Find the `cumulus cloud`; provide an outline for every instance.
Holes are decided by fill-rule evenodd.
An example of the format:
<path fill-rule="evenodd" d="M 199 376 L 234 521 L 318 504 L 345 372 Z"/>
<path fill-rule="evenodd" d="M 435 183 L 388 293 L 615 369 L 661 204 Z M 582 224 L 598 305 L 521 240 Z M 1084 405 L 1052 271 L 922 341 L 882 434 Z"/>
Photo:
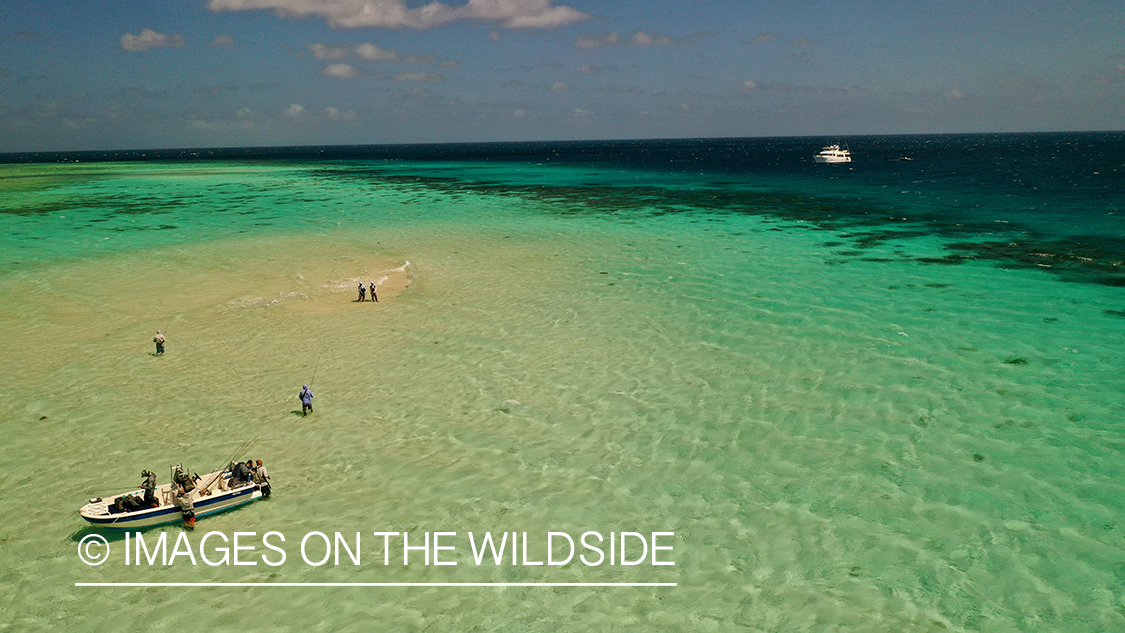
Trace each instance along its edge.
<path fill-rule="evenodd" d="M 140 33 L 136 35 L 127 33 L 120 38 L 120 47 L 125 50 L 137 52 L 145 51 L 154 48 L 173 47 L 178 48 L 184 46 L 185 42 L 181 35 L 165 35 L 148 28 L 143 28 Z"/>
<path fill-rule="evenodd" d="M 285 116 L 293 118 L 299 117 L 305 110 L 303 106 L 299 104 L 291 104 L 284 112 Z"/>
<path fill-rule="evenodd" d="M 309 48 L 315 58 L 319 60 L 332 60 L 341 59 L 347 57 L 351 54 L 351 50 L 346 47 L 317 43 L 315 44 L 310 44 Z"/>
<path fill-rule="evenodd" d="M 636 32 L 630 38 L 630 43 L 635 46 L 670 45 L 676 42 L 671 38 L 666 36 L 648 34 L 643 32 Z"/>
<path fill-rule="evenodd" d="M 591 49 L 620 44 L 620 38 L 616 31 L 604 34 L 580 37 L 576 42 L 576 47 L 584 49 Z"/>
<path fill-rule="evenodd" d="M 589 15 L 566 5 L 553 6 L 554 0 L 468 0 L 466 4 L 454 6 L 435 1 L 413 8 L 408 6 L 406 0 L 209 0 L 208 7 L 214 11 L 272 10 L 278 17 L 290 18 L 319 17 L 325 19 L 331 26 L 339 28 L 360 28 L 371 27 L 424 29 L 459 20 L 470 19 L 497 22 L 508 28 L 553 28 L 570 25 L 588 19 Z"/>
<path fill-rule="evenodd" d="M 329 77 L 344 79 L 354 77 L 360 73 L 353 65 L 345 63 L 334 63 L 327 66 L 322 70 L 322 74 Z"/>
<path fill-rule="evenodd" d="M 443 66 L 457 66 L 458 62 L 451 60 L 443 60 L 433 55 L 422 55 L 414 54 L 403 57 L 395 49 L 386 49 L 371 43 L 362 43 L 354 47 L 348 47 L 319 43 L 315 43 L 308 46 L 315 59 L 328 61 L 348 58 L 353 56 L 370 61 L 393 61 L 405 63 L 439 63 Z"/>
<path fill-rule="evenodd" d="M 398 53 L 392 49 L 384 49 L 369 43 L 364 43 L 356 46 L 356 54 L 363 59 L 377 61 L 393 61 L 399 58 Z"/>
<path fill-rule="evenodd" d="M 329 106 L 324 108 L 325 115 L 332 120 L 352 120 L 356 118 L 356 113 L 352 111 L 343 111 L 338 108 L 331 106 Z"/>
<path fill-rule="evenodd" d="M 615 32 L 583 36 L 576 40 L 575 44 L 578 48 L 591 49 L 621 45 L 643 47 L 661 45 L 689 44 L 709 33 L 697 33 L 679 40 L 664 35 L 647 33 L 639 30 L 626 38 Z"/>

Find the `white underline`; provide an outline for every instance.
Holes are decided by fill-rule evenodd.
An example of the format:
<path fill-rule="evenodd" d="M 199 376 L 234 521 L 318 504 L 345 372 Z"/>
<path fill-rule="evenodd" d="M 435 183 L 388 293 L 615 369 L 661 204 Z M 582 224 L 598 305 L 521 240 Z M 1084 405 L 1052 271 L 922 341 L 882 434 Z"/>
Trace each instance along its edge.
<path fill-rule="evenodd" d="M 77 582 L 74 587 L 252 587 L 263 586 L 286 587 L 675 587 L 679 584 L 672 582 L 570 582 L 440 582 L 394 583 L 333 582 L 317 583 L 259 582 L 141 582 L 101 583 L 97 582 L 87 583 Z"/>

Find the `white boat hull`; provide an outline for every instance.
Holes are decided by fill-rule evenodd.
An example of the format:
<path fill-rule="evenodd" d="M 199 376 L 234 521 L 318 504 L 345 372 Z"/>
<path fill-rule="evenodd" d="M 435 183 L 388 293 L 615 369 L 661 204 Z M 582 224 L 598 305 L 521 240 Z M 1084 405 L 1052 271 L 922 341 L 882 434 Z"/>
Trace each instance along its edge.
<path fill-rule="evenodd" d="M 820 152 L 814 156 L 815 163 L 826 164 L 850 163 L 852 159 L 849 150 L 838 145 L 830 145 L 824 147 Z"/>

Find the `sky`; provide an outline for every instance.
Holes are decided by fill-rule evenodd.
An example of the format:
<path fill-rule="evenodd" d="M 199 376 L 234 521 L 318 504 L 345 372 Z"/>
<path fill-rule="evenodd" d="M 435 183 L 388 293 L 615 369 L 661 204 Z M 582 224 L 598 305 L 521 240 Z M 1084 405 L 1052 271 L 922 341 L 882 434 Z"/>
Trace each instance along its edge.
<path fill-rule="evenodd" d="M 501 141 L 1111 130 L 1125 130 L 1125 7 L 1120 0 L 936 1 L 794 0 L 273 0 L 3 0 L 0 11 L 0 152 Z"/>

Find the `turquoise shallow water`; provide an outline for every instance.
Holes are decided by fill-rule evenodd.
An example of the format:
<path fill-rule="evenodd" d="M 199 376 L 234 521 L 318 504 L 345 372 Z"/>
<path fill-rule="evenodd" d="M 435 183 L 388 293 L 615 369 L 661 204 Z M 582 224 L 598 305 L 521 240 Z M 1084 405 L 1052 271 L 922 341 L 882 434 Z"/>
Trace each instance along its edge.
<path fill-rule="evenodd" d="M 1113 233 L 1099 232 L 1108 268 L 1047 238 L 1051 217 L 1020 226 L 1027 248 L 989 250 L 979 225 L 953 230 L 914 196 L 834 172 L 818 182 L 793 174 L 655 172 L 632 164 L 551 164 L 537 158 L 518 161 L 387 162 L 356 159 L 10 165 L 0 167 L 5 185 L 0 294 L 6 376 L 1 391 L 0 494 L 8 519 L 0 548 L 4 630 L 122 630 L 124 618 L 153 630 L 560 630 L 1110 631 L 1125 628 L 1125 546 L 1121 358 L 1125 357 L 1121 288 L 1111 283 Z M 77 558 L 78 541 L 92 533 L 73 512 L 86 498 L 129 488 L 144 467 L 160 472 L 174 462 L 209 471 L 248 438 L 274 478 L 275 497 L 201 523 L 185 538 L 196 547 L 208 531 L 285 534 L 283 565 L 124 565 L 124 542 L 111 535 L 109 561 L 91 568 Z M 672 566 L 472 564 L 467 533 L 528 532 L 530 560 L 543 559 L 546 532 L 670 532 Z M 676 587 L 74 587 L 85 582 L 426 582 L 665 582 Z M 378 532 L 454 532 L 449 567 L 384 560 Z M 363 534 L 361 564 L 312 566 L 300 560 L 300 538 L 312 531 Z M 964 201 L 975 191 L 938 178 L 926 196 Z M 313 377 L 317 410 L 303 419 L 295 395 Z M 380 282 L 380 303 L 352 301 L 359 280 Z M 1015 213 L 986 196 L 990 225 Z M 168 354 L 152 357 L 152 333 L 167 330 Z"/>

